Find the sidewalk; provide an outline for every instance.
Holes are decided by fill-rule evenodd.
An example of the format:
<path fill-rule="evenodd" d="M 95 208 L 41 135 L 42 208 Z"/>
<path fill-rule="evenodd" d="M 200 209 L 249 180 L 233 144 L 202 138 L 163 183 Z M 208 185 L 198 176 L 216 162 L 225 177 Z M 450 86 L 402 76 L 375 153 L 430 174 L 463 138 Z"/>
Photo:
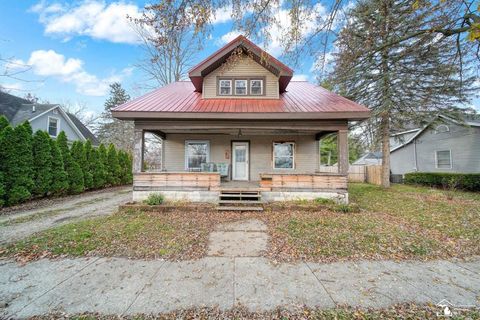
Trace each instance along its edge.
<path fill-rule="evenodd" d="M 419 262 L 368 261 L 324 264 L 300 262 L 293 264 L 274 264 L 265 258 L 255 257 L 255 250 L 249 249 L 249 257 L 238 253 L 239 232 L 243 229 L 246 239 L 253 239 L 256 248 L 262 249 L 261 225 L 250 224 L 238 225 L 231 229 L 222 226 L 211 237 L 217 246 L 211 249 L 212 255 L 196 261 L 173 262 L 160 260 L 150 261 L 131 260 L 119 258 L 87 258 L 55 260 L 41 260 L 21 266 L 11 261 L 0 261 L 0 300 L 4 304 L 0 310 L 0 316 L 26 317 L 53 312 L 81 313 L 86 311 L 122 315 L 141 313 L 159 313 L 191 307 L 218 306 L 225 310 L 241 304 L 252 311 L 265 311 L 280 306 L 284 307 L 304 305 L 311 307 L 332 308 L 338 305 L 373 307 L 379 308 L 402 302 L 436 303 L 446 299 L 455 305 L 480 306 L 480 258 L 470 262 L 441 261 Z M 218 243 L 228 244 L 229 231 L 235 240 L 235 256 L 229 256 L 228 247 L 218 249 Z M 227 238 L 219 239 L 223 235 Z"/>

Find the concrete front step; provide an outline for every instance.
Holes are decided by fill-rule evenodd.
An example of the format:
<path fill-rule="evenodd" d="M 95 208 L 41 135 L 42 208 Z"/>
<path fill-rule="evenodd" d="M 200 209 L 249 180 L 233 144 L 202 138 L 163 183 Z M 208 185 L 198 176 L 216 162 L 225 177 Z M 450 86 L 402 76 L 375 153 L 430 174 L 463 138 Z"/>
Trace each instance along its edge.
<path fill-rule="evenodd" d="M 263 202 L 259 200 L 226 200 L 222 199 L 217 203 L 222 204 L 263 204 Z"/>
<path fill-rule="evenodd" d="M 243 206 L 218 206 L 216 209 L 219 211 L 262 211 L 264 210 L 263 207 L 259 207 L 257 206 L 253 207 Z"/>

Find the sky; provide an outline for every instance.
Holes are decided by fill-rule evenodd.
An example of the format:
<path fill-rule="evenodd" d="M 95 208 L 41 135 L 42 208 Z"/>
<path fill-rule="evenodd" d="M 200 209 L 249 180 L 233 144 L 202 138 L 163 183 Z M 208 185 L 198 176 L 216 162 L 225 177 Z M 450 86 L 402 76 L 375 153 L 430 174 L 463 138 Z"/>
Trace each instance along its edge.
<path fill-rule="evenodd" d="M 145 83 L 145 75 L 134 66 L 143 56 L 137 37 L 126 17 L 128 15 L 134 17 L 139 15 L 147 1 L 122 0 L 118 1 L 90 0 L 69 1 L 53 0 L 24 0 L 20 1 L 0 0 L 0 58 L 12 61 L 6 67 L 13 71 L 29 70 L 17 74 L 17 79 L 0 77 L 0 85 L 14 95 L 23 96 L 29 92 L 51 103 L 83 104 L 90 112 L 97 113 L 103 111 L 103 105 L 108 96 L 109 84 L 116 81 L 120 82 L 133 98 L 146 92 L 141 85 Z M 200 61 L 237 36 L 238 32 L 233 29 L 229 10 L 222 10 L 216 15 L 210 39 L 206 40 L 204 50 L 198 53 L 196 60 Z M 311 56 L 303 55 L 295 67 L 294 79 L 315 82 L 314 60 Z M 267 45 L 266 50 L 282 61 L 281 48 L 278 40 L 279 30 L 272 30 L 273 41 Z M 321 5 L 316 10 L 326 10 Z M 285 12 L 278 13 L 285 15 L 284 19 L 288 19 Z M 478 99 L 474 104 L 480 106 Z M 261 47 L 266 44 L 258 43 Z"/>
<path fill-rule="evenodd" d="M 147 1 L 106 1 L 98 0 L 66 1 L 32 0 L 14 1 L 0 0 L 0 58 L 13 61 L 7 67 L 11 71 L 29 70 L 17 75 L 18 79 L 0 77 L 0 85 L 12 94 L 22 96 L 30 92 L 44 100 L 54 103 L 79 103 L 86 106 L 90 111 L 101 112 L 108 93 L 108 84 L 119 80 L 133 98 L 145 92 L 140 88 L 146 76 L 134 66 L 143 56 L 137 37 L 125 16 L 138 16 Z M 203 51 L 199 52 L 195 60 L 200 61 L 238 35 L 232 28 L 230 13 L 225 10 L 217 13 L 211 34 L 211 38 L 207 40 Z M 315 81 L 315 77 L 311 72 L 313 61 L 311 57 L 304 57 L 295 69 L 295 79 Z M 281 49 L 276 39 L 268 45 L 268 52 L 277 57 L 281 57 Z"/>

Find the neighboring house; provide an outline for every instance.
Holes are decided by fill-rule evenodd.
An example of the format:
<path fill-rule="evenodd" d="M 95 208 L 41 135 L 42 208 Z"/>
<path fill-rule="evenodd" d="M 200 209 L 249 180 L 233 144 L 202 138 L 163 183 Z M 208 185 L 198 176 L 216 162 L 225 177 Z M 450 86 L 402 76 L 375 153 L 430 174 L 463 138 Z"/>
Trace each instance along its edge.
<path fill-rule="evenodd" d="M 440 172 L 463 173 L 480 173 L 480 120 L 466 120 L 462 123 L 445 116 L 440 115 L 423 128 L 414 129 L 392 135 L 391 140 L 391 170 L 392 174 L 403 174 L 411 172 Z"/>
<path fill-rule="evenodd" d="M 352 165 L 381 165 L 382 163 L 382 152 L 367 152 L 359 158 L 354 162 L 353 161 Z"/>
<path fill-rule="evenodd" d="M 261 197 L 263 201 L 324 197 L 336 198 L 340 201 L 348 202 L 347 183 L 348 159 L 348 121 L 367 119 L 370 114 L 367 108 L 315 85 L 302 81 L 291 81 L 294 71 L 243 37 L 239 36 L 191 69 L 189 73 L 190 81 L 175 82 L 124 104 L 113 109 L 113 116 L 119 119 L 134 120 L 135 125 L 134 172 L 133 200 L 143 200 L 150 192 L 162 192 L 166 198 L 225 203 Z M 339 157 L 339 173 L 319 173 L 319 138 L 330 133 L 338 133 Z M 144 132 L 151 132 L 164 138 L 162 172 L 143 172 Z M 243 53 L 238 59 L 231 61 L 231 53 L 242 49 Z"/>
<path fill-rule="evenodd" d="M 72 114 L 64 111 L 60 105 L 56 104 L 44 104 L 32 103 L 29 101 L 4 92 L 0 92 L 0 115 L 4 115 L 13 126 L 29 121 L 33 131 L 42 130 L 47 131 L 52 138 L 56 138 L 61 131 L 65 131 L 68 141 L 83 141 L 90 140 L 94 146 L 99 144 L 99 142 L 89 129 L 83 125 L 79 119 Z"/>

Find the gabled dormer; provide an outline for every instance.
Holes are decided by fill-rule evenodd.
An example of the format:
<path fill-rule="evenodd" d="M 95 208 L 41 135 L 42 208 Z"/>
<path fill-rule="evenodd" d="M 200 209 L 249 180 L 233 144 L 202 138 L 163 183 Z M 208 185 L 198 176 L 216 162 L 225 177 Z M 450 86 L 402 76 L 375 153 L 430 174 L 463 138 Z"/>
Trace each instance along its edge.
<path fill-rule="evenodd" d="M 189 76 L 197 92 L 201 92 L 204 99 L 278 99 L 280 94 L 286 91 L 286 89 L 293 75 L 293 70 L 288 67 L 260 48 L 243 36 L 239 36 L 208 57 L 189 71 Z"/>

